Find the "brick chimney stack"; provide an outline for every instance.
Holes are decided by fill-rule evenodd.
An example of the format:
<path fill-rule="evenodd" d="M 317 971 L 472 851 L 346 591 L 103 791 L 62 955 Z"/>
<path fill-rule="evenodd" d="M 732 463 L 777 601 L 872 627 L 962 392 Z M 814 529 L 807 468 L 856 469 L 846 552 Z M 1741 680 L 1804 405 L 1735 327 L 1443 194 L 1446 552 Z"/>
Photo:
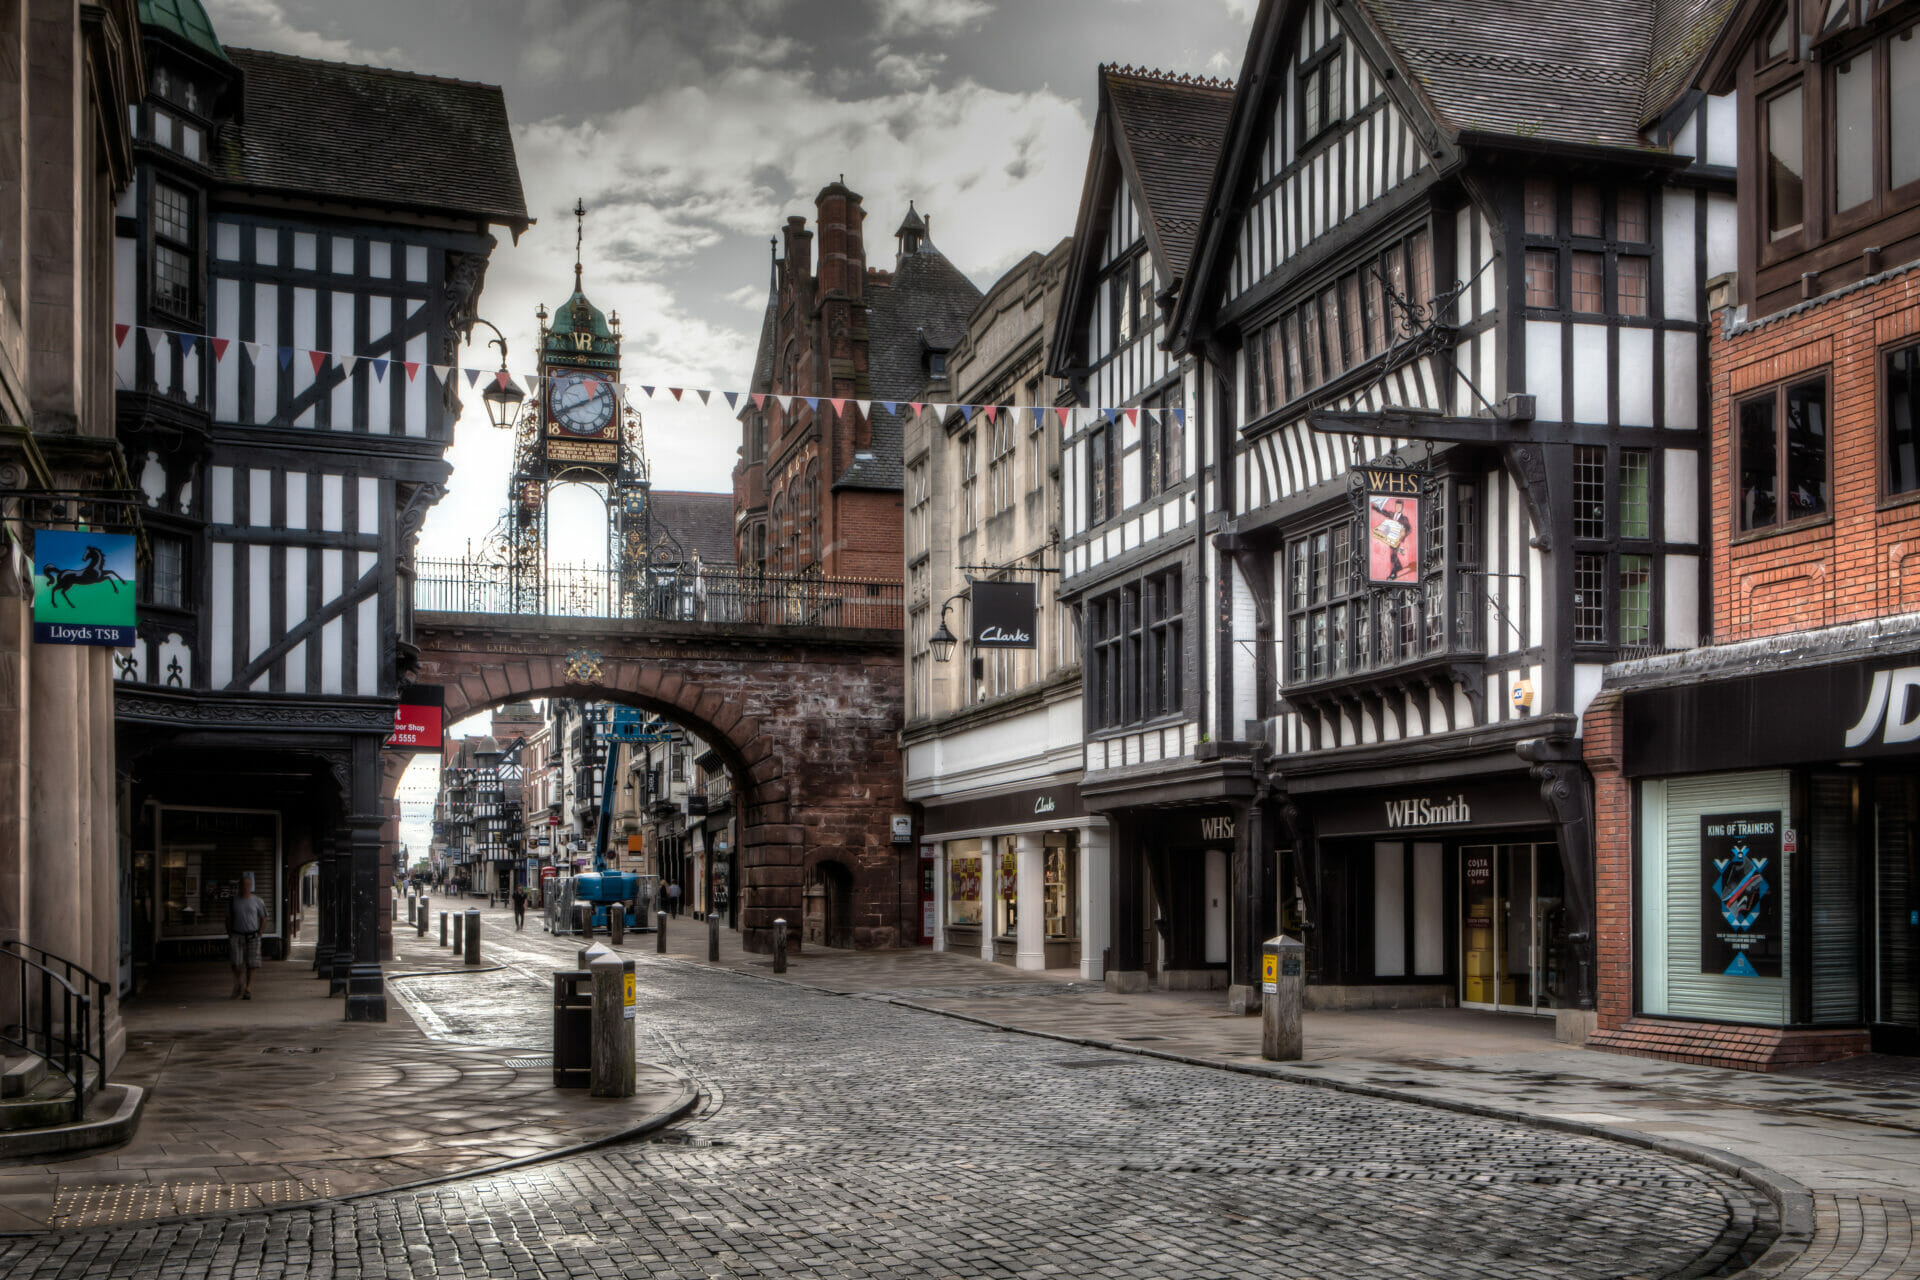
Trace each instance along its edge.
<path fill-rule="evenodd" d="M 861 197 L 839 181 L 825 186 L 816 197 L 816 221 L 821 239 L 819 286 L 822 295 L 839 293 L 858 303 L 863 297 L 866 268 L 863 238 L 864 211 Z"/>
<path fill-rule="evenodd" d="M 812 275 L 812 247 L 813 233 L 808 230 L 804 216 L 794 215 L 787 218 L 784 230 L 784 251 L 788 272 L 797 272 L 796 280 L 805 280 Z"/>

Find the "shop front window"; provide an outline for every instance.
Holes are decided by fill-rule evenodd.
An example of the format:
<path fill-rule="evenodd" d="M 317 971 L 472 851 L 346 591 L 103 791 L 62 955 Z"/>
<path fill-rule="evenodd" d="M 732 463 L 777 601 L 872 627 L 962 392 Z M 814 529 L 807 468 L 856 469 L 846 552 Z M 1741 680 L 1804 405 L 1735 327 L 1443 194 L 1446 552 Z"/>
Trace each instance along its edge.
<path fill-rule="evenodd" d="M 1017 930 L 1018 909 L 1017 894 L 1017 860 L 1013 837 L 998 837 L 995 842 L 998 848 L 996 862 L 998 881 L 995 901 L 996 931 L 1001 936 L 1012 936 Z"/>
<path fill-rule="evenodd" d="M 1046 837 L 1044 872 L 1045 914 L 1046 935 L 1051 940 L 1067 940 L 1078 936 L 1076 907 L 1077 899 L 1075 847 L 1072 832 L 1050 832 Z"/>
<path fill-rule="evenodd" d="M 982 860 L 979 840 L 952 842 L 948 843 L 948 905 L 947 922 L 949 926 L 978 927 L 982 920 Z"/>

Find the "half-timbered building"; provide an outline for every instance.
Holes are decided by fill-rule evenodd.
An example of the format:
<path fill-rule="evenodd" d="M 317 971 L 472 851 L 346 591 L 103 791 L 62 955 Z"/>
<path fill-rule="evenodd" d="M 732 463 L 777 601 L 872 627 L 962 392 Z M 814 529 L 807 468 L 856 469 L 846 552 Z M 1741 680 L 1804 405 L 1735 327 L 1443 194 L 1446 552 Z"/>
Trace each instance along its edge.
<path fill-rule="evenodd" d="M 1217 517 L 1215 459 L 1193 426 L 1204 381 L 1193 360 L 1173 357 L 1166 345 L 1168 309 L 1187 284 L 1191 247 L 1232 100 L 1231 88 L 1216 82 L 1103 65 L 1100 71 L 1094 137 L 1047 367 L 1063 383 L 1061 403 L 1075 405 L 1062 446 L 1060 599 L 1072 603 L 1081 626 L 1084 738 L 1080 797 L 1087 811 L 1106 815 L 1110 831 L 1106 983 L 1115 990 L 1225 985 L 1228 935 L 1227 853 L 1253 779 L 1246 756 L 1221 754 L 1223 734 L 1205 695 L 1216 675 L 1208 645 L 1213 551 L 1206 540 Z"/>
<path fill-rule="evenodd" d="M 1741 1068 L 1778 1069 L 1867 1051 L 1920 1051 L 1920 877 L 1913 829 L 1920 810 L 1913 689 L 1920 676 L 1920 414 L 1920 2 L 1741 0 L 1713 36 L 1697 89 L 1738 102 L 1722 130 L 1738 165 L 1737 251 L 1713 263 L 1710 413 L 1702 440 L 1713 461 L 1700 515 L 1714 570 L 1700 647 L 1616 664 L 1589 713 L 1585 752 L 1599 791 L 1599 1045 Z"/>
<path fill-rule="evenodd" d="M 1581 717 L 1610 660 L 1697 639 L 1702 588 L 1704 277 L 1732 264 L 1731 104 L 1688 89 L 1703 4 L 1628 0 L 1514 6 L 1489 0 L 1268 0 L 1259 7 L 1189 279 L 1174 316 L 1172 347 L 1204 358 L 1203 432 L 1222 457 L 1214 716 L 1224 732 L 1257 740 L 1268 756 L 1253 817 L 1274 817 L 1275 837 L 1243 843 L 1249 938 L 1306 930 L 1310 1005 L 1447 1003 L 1558 1013 L 1574 1035 L 1591 1019 L 1593 793 L 1580 761 Z M 1233 983 L 1251 984 L 1256 952 L 1234 948 Z"/>
<path fill-rule="evenodd" d="M 153 531 L 138 642 L 120 656 L 116 708 L 123 768 L 132 778 L 134 932 L 143 961 L 204 950 L 224 933 L 224 900 L 248 870 L 271 907 L 265 946 L 284 956 L 300 867 L 320 864 L 316 965 L 355 1018 L 384 1018 L 380 965 L 389 907 L 381 842 L 382 746 L 407 669 L 412 542 L 449 474 L 444 457 L 461 406 L 448 367 L 472 322 L 496 224 L 517 234 L 528 225 L 501 92 L 490 86 L 221 46 L 194 0 L 146 6 L 147 93 L 136 113 L 137 180 L 122 203 L 114 247 L 119 431 Z"/>

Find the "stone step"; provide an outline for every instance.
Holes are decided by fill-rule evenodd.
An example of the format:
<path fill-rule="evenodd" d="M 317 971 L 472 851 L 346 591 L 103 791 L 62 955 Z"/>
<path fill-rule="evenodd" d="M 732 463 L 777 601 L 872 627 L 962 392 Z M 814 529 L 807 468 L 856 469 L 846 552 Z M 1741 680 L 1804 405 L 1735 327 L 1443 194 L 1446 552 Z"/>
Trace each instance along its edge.
<path fill-rule="evenodd" d="M 4 1068 L 0 1073 L 0 1099 L 18 1098 L 26 1096 L 48 1074 L 45 1060 L 36 1055 L 27 1054 L 0 1061 Z"/>
<path fill-rule="evenodd" d="M 55 1074 L 47 1074 L 21 1096 L 0 1099 L 0 1132 L 45 1128 L 69 1121 L 72 1115 L 72 1089 L 65 1078 Z"/>
<path fill-rule="evenodd" d="M 0 1131 L 0 1162 L 34 1158 L 68 1156 L 124 1143 L 133 1136 L 147 1094 L 139 1085 L 109 1084 L 99 1089 L 89 1102 L 85 1119 L 76 1124 L 69 1121 L 70 1111 L 62 1110 L 58 1122 L 37 1128 Z"/>

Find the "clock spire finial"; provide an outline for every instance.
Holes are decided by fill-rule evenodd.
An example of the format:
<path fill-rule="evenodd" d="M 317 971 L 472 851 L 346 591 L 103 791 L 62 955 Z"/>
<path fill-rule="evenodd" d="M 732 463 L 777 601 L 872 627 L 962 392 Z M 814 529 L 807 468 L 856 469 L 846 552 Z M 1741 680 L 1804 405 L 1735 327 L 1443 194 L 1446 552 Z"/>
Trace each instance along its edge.
<path fill-rule="evenodd" d="M 584 227 L 584 203 L 582 198 L 577 197 L 575 211 L 577 224 L 576 231 L 576 249 L 575 278 L 576 292 L 580 289 L 582 272 L 581 255 Z"/>

